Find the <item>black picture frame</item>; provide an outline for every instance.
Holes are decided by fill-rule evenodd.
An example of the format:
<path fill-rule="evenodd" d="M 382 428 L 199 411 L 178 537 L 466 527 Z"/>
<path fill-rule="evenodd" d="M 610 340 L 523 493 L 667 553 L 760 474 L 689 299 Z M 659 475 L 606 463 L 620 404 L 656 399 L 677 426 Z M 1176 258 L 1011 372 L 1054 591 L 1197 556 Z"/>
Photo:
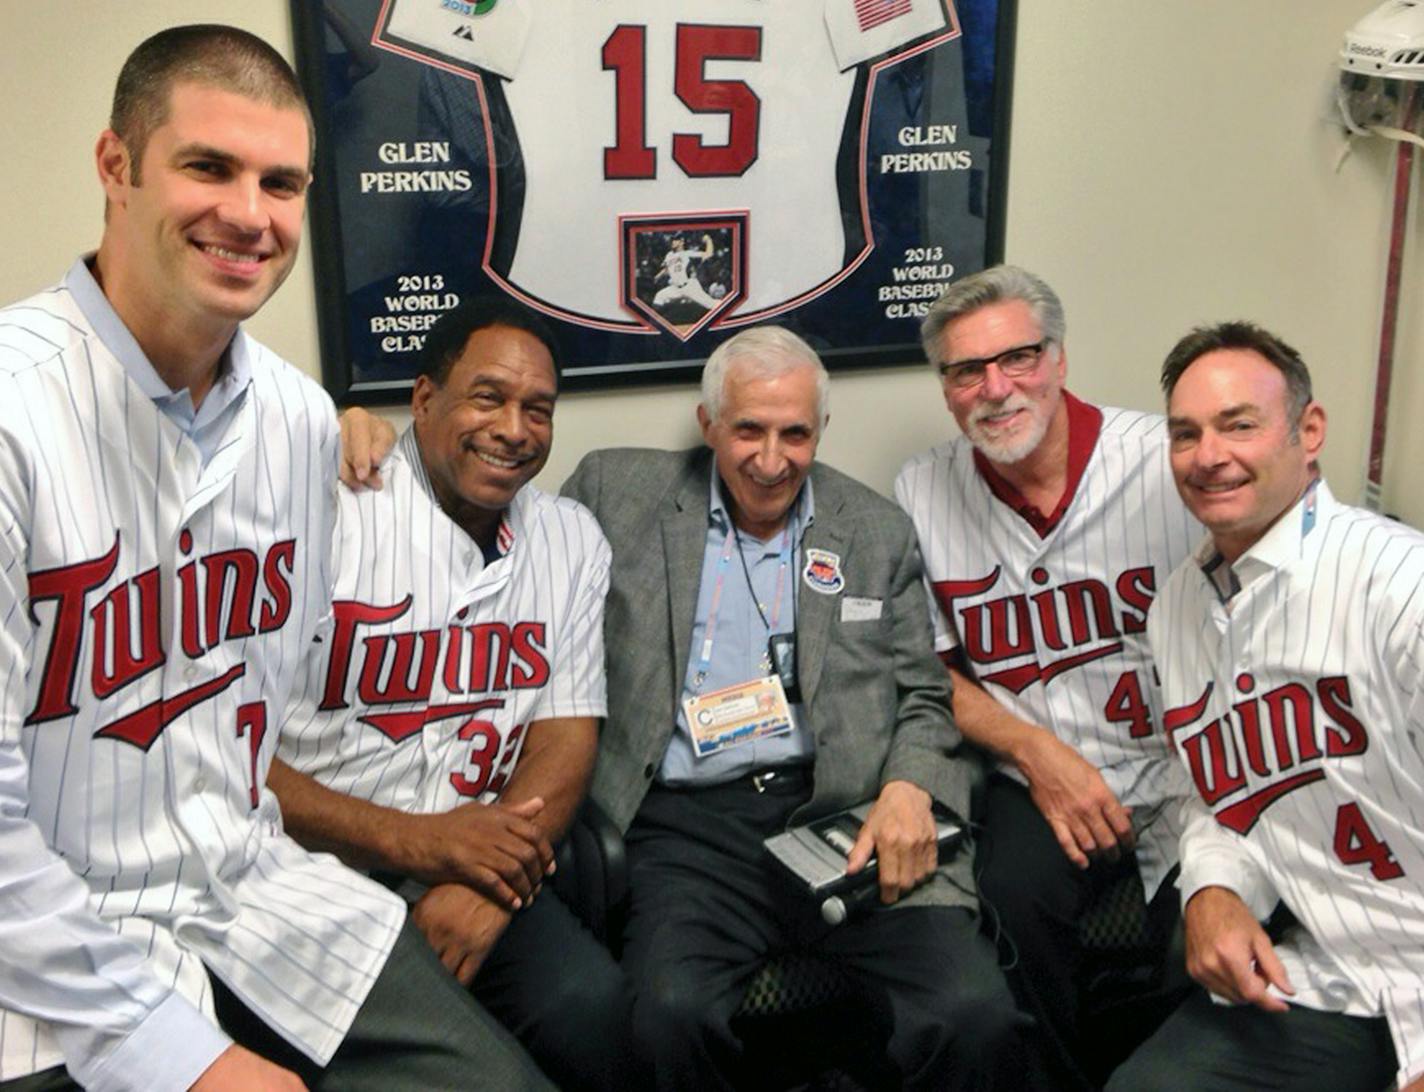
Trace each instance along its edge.
<path fill-rule="evenodd" d="M 947 282 L 1002 260 L 1016 0 L 707 0 L 707 22 L 694 22 L 683 3 L 643 22 L 618 22 L 618 0 L 292 0 L 297 65 L 318 129 L 311 206 L 323 382 L 342 405 L 407 401 L 424 332 L 443 310 L 473 293 L 504 293 L 543 311 L 559 338 L 564 389 L 580 390 L 694 381 L 711 347 L 745 325 L 774 320 L 805 336 L 832 369 L 902 364 L 918 358 L 918 317 Z"/>

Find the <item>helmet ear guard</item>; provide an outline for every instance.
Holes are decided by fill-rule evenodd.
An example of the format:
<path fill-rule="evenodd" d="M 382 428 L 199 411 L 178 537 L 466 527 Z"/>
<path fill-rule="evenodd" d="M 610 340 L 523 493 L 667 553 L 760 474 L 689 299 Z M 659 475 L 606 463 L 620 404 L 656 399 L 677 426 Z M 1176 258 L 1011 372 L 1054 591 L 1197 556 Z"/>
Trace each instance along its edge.
<path fill-rule="evenodd" d="M 1355 135 L 1373 133 L 1424 144 L 1424 112 L 1418 108 L 1419 83 L 1424 81 L 1424 0 L 1388 0 L 1362 18 L 1347 33 L 1338 59 L 1341 73 L 1336 96 L 1343 124 Z"/>

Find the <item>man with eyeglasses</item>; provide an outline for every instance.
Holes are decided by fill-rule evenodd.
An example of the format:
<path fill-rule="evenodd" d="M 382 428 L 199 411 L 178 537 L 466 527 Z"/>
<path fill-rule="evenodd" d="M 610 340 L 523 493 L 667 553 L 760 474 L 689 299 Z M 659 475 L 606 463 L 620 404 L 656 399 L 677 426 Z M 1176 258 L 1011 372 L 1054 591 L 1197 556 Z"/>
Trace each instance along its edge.
<path fill-rule="evenodd" d="M 1021 1005 L 1038 1019 L 1061 1088 L 1096 1086 L 1170 1008 L 1176 997 L 1133 1007 L 1129 1020 L 1094 1021 L 1087 1010 L 1088 985 L 1100 967 L 1079 937 L 1079 921 L 1098 896 L 1137 869 L 1153 913 L 1176 914 L 1173 884 L 1163 882 L 1177 860 L 1177 800 L 1190 789 L 1160 735 L 1160 706 L 1145 635 L 1147 611 L 1156 590 L 1201 533 L 1174 491 L 1160 416 L 1088 405 L 1063 389 L 1067 366 L 1062 303 L 1043 280 L 1019 268 L 999 265 L 958 282 L 930 307 L 921 329 L 923 349 L 941 375 L 945 400 L 963 435 L 907 462 L 896 481 L 896 497 L 917 525 L 939 652 L 954 679 L 954 714 L 965 736 L 988 750 L 998 762 L 984 793 L 981 887 L 1010 941 L 1010 979 Z"/>

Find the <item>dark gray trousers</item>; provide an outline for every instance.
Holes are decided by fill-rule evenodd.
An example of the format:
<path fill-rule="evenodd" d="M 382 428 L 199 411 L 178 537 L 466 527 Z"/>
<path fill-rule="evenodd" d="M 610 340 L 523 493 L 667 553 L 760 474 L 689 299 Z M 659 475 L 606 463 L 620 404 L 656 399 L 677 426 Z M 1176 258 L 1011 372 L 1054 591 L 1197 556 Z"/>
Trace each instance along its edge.
<path fill-rule="evenodd" d="M 1256 1092 L 1275 1089 L 1284 1092 L 1378 1092 L 1391 1086 L 1398 1066 L 1391 1036 L 1384 1018 L 1361 1018 L 1292 1006 L 1286 1013 L 1270 1013 L 1252 1006 L 1215 1005 L 1205 991 L 1198 990 L 1111 1076 L 1108 1092 Z"/>
<path fill-rule="evenodd" d="M 514 1037 L 476 1003 L 469 992 L 446 971 L 420 932 L 407 920 L 387 961 L 329 1066 L 319 1068 L 274 1032 L 215 977 L 211 980 L 220 1024 L 239 1044 L 301 1076 L 310 1089 L 338 1092 L 431 1092 L 435 1090 L 488 1089 L 492 1092 L 553 1089 Z M 0 1092 L 67 1092 L 78 1087 L 61 1067 L 0 1084 Z"/>

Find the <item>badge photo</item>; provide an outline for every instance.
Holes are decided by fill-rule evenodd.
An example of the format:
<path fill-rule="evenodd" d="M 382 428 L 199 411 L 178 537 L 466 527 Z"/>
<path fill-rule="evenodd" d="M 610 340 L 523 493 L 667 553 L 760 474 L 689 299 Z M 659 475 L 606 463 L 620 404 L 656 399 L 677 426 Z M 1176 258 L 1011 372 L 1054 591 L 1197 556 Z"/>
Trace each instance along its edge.
<path fill-rule="evenodd" d="M 843 590 L 845 583 L 839 555 L 832 552 L 809 547 L 805 552 L 806 562 L 803 572 L 803 579 L 808 587 L 823 594 L 836 594 Z"/>

